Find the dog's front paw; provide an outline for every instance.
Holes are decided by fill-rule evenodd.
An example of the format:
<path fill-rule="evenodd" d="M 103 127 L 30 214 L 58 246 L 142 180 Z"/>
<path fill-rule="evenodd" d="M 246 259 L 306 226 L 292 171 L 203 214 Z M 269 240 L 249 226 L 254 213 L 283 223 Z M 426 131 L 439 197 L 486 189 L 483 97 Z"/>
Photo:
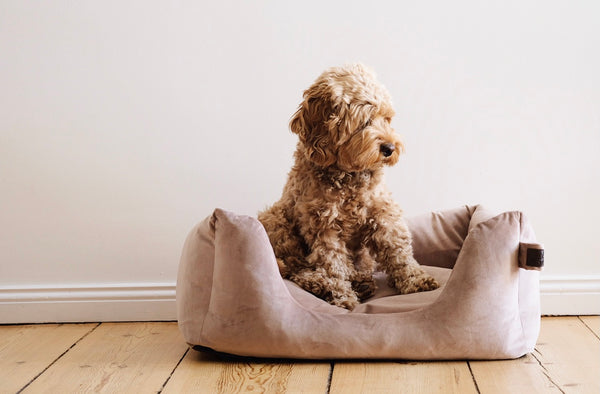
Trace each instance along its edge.
<path fill-rule="evenodd" d="M 434 290 L 439 288 L 439 284 L 432 276 L 427 273 L 419 266 L 406 266 L 400 275 L 393 275 L 388 278 L 388 282 L 390 286 L 395 288 L 402 294 L 408 294 L 417 292 Z"/>
<path fill-rule="evenodd" d="M 352 288 L 360 300 L 363 301 L 371 297 L 375 292 L 377 288 L 376 284 L 373 278 L 363 278 L 359 280 L 354 280 L 352 283 Z"/>
<path fill-rule="evenodd" d="M 340 295 L 327 299 L 330 304 L 347 309 L 351 311 L 359 304 L 359 300 L 355 293 L 350 294 Z"/>
<path fill-rule="evenodd" d="M 329 277 L 322 268 L 315 270 L 306 270 L 290 275 L 290 279 L 307 291 L 333 305 L 341 307 L 346 309 L 351 310 L 359 303 L 359 299 L 353 289 L 350 282 L 342 279 Z"/>

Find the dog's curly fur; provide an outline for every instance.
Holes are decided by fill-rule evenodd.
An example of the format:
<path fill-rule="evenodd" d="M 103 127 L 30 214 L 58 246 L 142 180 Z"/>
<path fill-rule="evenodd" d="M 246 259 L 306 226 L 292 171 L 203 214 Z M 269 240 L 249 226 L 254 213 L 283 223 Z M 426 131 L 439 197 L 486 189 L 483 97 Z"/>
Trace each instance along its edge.
<path fill-rule="evenodd" d="M 360 63 L 326 70 L 304 94 L 304 99 L 290 122 L 290 128 L 299 138 L 292 169 L 280 200 L 258 216 L 269 236 L 282 276 L 293 281 L 306 290 L 334 305 L 352 310 L 357 303 L 371 296 L 375 290 L 374 269 L 382 269 L 387 275 L 389 284 L 403 294 L 438 288 L 437 282 L 423 270 L 413 257 L 410 233 L 402 217 L 402 211 L 392 199 L 383 182 L 383 166 L 396 164 L 404 146 L 390 124 L 394 113 L 388 91 L 377 82 L 373 73 Z"/>

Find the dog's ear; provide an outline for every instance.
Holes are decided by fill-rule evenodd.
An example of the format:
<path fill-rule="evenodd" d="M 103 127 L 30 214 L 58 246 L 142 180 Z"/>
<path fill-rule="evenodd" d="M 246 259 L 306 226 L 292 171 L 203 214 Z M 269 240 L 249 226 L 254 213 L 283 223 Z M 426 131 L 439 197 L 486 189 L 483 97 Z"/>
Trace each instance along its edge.
<path fill-rule="evenodd" d="M 317 165 L 322 167 L 326 167 L 335 163 L 336 159 L 335 152 L 331 149 L 336 146 L 331 137 L 331 130 L 333 125 L 331 124 L 332 112 L 332 104 L 320 97 L 305 97 L 304 101 L 293 116 L 290 122 L 290 127 L 291 131 L 298 135 L 301 142 L 304 146 L 307 158 Z"/>

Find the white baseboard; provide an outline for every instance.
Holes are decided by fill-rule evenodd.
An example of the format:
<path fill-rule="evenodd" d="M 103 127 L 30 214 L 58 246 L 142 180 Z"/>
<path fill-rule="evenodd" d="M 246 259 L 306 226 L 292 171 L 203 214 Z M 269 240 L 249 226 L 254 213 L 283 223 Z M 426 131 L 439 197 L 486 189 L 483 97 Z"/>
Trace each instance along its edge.
<path fill-rule="evenodd" d="M 27 323 L 62 322 L 130 321 L 169 321 L 176 320 L 175 292 L 175 283 L 130 283 L 126 284 L 90 284 L 54 286 L 0 287 L 0 324 Z"/>
<path fill-rule="evenodd" d="M 176 320 L 175 292 L 175 283 L 130 283 L 128 284 L 90 284 L 55 286 L 0 287 L 0 324 L 60 322 L 134 321 L 169 321 Z M 600 275 L 588 275 L 586 276 L 542 276 L 540 282 L 541 306 L 543 315 L 600 315 Z"/>
<path fill-rule="evenodd" d="M 541 304 L 541 310 L 543 315 L 600 315 L 600 275 L 582 275 L 572 276 L 541 276 L 540 282 Z"/>

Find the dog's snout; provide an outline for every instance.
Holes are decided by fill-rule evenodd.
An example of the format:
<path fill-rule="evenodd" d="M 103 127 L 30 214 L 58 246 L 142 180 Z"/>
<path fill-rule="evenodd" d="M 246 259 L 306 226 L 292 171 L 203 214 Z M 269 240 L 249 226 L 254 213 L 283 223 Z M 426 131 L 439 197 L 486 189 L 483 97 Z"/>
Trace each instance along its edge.
<path fill-rule="evenodd" d="M 394 144 L 390 143 L 384 143 L 380 145 L 380 152 L 384 155 L 382 156 L 388 157 L 392 155 L 396 148 Z"/>

